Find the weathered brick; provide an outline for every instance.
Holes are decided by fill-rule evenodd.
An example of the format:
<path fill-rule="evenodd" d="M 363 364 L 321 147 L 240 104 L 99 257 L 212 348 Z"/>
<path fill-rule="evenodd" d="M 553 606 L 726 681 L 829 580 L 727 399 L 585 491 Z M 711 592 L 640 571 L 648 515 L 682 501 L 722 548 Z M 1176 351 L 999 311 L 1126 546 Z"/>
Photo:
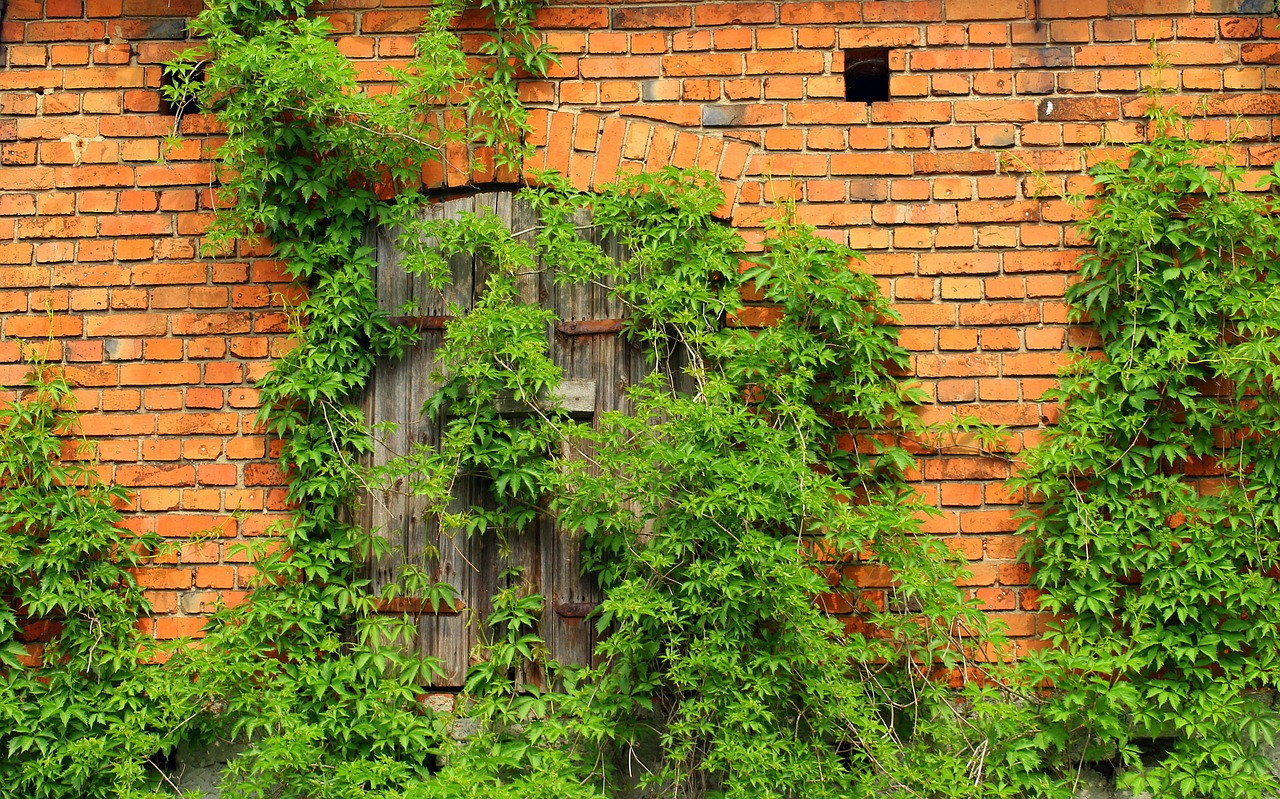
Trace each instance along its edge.
<path fill-rule="evenodd" d="M 771 23 L 776 22 L 778 10 L 773 3 L 702 3 L 694 6 L 694 25 L 735 25 Z"/>
<path fill-rule="evenodd" d="M 946 18 L 949 22 L 973 20 L 1026 19 L 1026 0 L 1008 0 L 1008 2 L 992 2 L 992 0 L 948 0 L 944 5 Z"/>
<path fill-rule="evenodd" d="M 1067 347 L 1098 343 L 1091 329 L 1068 325 L 1063 295 L 1084 242 L 1072 226 L 1083 214 L 1056 196 L 1093 192 L 1079 153 L 1096 162 L 1147 136 L 1143 87 L 1152 83 L 1150 38 L 1177 68 L 1164 72 L 1169 106 L 1195 117 L 1192 135 L 1219 142 L 1233 135 L 1254 176 L 1276 161 L 1280 102 L 1266 93 L 1280 86 L 1280 26 L 1259 0 L 927 0 L 561 4 L 537 9 L 537 26 L 563 61 L 543 78 L 521 80 L 521 98 L 532 106 L 532 166 L 558 168 L 584 190 L 610 182 L 617 171 L 697 164 L 716 173 L 729 198 L 717 214 L 738 224 L 754 250 L 779 198 L 796 201 L 798 217 L 827 237 L 868 251 L 865 268 L 894 299 L 922 387 L 939 403 L 967 405 L 981 419 L 1018 428 L 1012 447 L 1033 443 L 1054 412 L 1036 401 L 1054 383 Z M 0 229 L 1 325 L 0 382 L 21 381 L 15 337 L 38 342 L 66 364 L 106 478 L 134 485 L 129 524 L 181 539 L 218 526 L 217 536 L 260 535 L 287 509 L 277 454 L 253 421 L 259 393 L 248 385 L 293 346 L 279 299 L 304 297 L 262 241 L 207 259 L 196 250 L 214 202 L 213 154 L 224 139 L 215 119 L 187 113 L 178 125 L 188 142 L 160 153 L 175 119 L 159 112 L 159 65 L 188 45 L 186 26 L 197 0 L 10 0 L 4 29 L 9 68 L 0 71 Z M 925 525 L 977 568 L 967 590 L 1021 635 L 1036 634 L 1035 597 L 1006 513 L 1024 500 L 1001 489 L 1008 467 L 979 458 L 929 457 L 918 465 L 922 498 L 947 509 Z M 160 637 L 197 633 L 215 597 L 242 598 L 251 569 L 213 543 L 187 545 L 149 578 L 159 619 L 147 629 Z M 407 64 L 424 10 L 407 0 L 338 0 L 330 9 L 336 45 L 376 92 L 391 89 L 389 67 Z M 844 49 L 889 47 L 891 103 L 844 102 Z M 449 153 L 462 169 L 423 170 L 430 186 L 515 181 L 516 175 L 493 167 L 491 153 L 454 146 Z M 473 10 L 458 20 L 465 46 L 475 54 L 492 21 Z M 238 523 L 223 514 L 239 508 L 273 513 Z M 768 322 L 777 312 L 756 305 L 745 321 Z M 856 576 L 887 587 L 889 579 L 866 566 Z M 867 603 L 884 602 L 883 590 L 868 587 Z M 833 609 L 850 612 L 848 599 L 828 598 Z"/>
<path fill-rule="evenodd" d="M 630 7 L 615 9 L 612 13 L 612 26 L 617 29 L 640 29 L 688 27 L 692 22 L 692 12 L 690 6 L 652 6 L 650 7 Z"/>
<path fill-rule="evenodd" d="M 862 20 L 862 3 L 851 0 L 844 0 L 840 2 L 805 2 L 783 3 L 780 9 L 780 21 L 784 24 L 833 24 L 851 22 L 858 22 Z"/>
<path fill-rule="evenodd" d="M 1091 120 L 1111 120 L 1118 119 L 1120 115 L 1120 103 L 1117 98 L 1105 97 L 1095 97 L 1093 98 L 1058 98 L 1041 100 L 1037 107 L 1037 118 L 1041 121 Z"/>

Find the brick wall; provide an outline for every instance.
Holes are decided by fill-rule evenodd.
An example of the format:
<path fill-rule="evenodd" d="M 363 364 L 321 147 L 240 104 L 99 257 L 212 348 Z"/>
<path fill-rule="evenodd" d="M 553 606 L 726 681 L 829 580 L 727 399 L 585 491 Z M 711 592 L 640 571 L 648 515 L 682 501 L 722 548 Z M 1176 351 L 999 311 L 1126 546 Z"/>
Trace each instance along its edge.
<path fill-rule="evenodd" d="M 1280 20 L 1269 14 L 1270 0 L 867 0 L 863 2 L 553 3 L 538 18 L 563 63 L 546 79 L 525 81 L 523 99 L 536 108 L 532 167 L 564 170 L 581 187 L 607 179 L 617 170 L 697 163 L 718 172 L 730 198 L 723 215 L 754 241 L 775 197 L 794 197 L 802 217 L 860 251 L 903 317 L 902 342 L 912 351 L 915 373 L 938 402 L 927 414 L 970 413 L 1011 428 L 1013 450 L 1033 442 L 1054 411 L 1038 401 L 1071 345 L 1087 342 L 1089 332 L 1067 327 L 1062 296 L 1079 249 L 1063 194 L 1089 188 L 1081 166 L 1147 134 L 1141 88 L 1152 80 L 1152 39 L 1173 65 L 1161 77 L 1201 135 L 1225 140 L 1252 170 L 1272 167 L 1280 106 Z M 0 386 L 21 384 L 23 342 L 67 363 L 104 478 L 134 490 L 127 524 L 186 542 L 172 560 L 141 573 L 157 611 L 153 632 L 162 637 L 196 633 L 214 597 L 235 599 L 251 569 L 228 554 L 233 542 L 262 534 L 285 510 L 270 443 L 254 426 L 254 383 L 286 342 L 282 299 L 292 292 L 277 266 L 252 250 L 214 259 L 198 256 L 198 238 L 208 223 L 217 137 L 206 120 L 189 116 L 177 126 L 190 137 L 159 160 L 176 121 L 160 107 L 160 68 L 200 4 L 191 0 L 7 0 L 0 84 Z M 972 561 L 972 590 L 1020 636 L 1034 637 L 1038 621 L 1010 516 L 1022 501 L 1003 487 L 1009 465 L 958 449 L 920 458 L 920 488 L 941 513 L 924 524 Z M 329 6 L 338 44 L 371 86 L 408 58 L 424 9 L 412 0 L 335 0 Z M 889 102 L 846 102 L 843 73 L 846 51 L 887 47 Z M 480 162 L 446 174 L 431 170 L 427 183 L 457 185 L 490 176 Z M 483 36 L 480 20 L 461 19 L 464 40 L 474 48 Z"/>

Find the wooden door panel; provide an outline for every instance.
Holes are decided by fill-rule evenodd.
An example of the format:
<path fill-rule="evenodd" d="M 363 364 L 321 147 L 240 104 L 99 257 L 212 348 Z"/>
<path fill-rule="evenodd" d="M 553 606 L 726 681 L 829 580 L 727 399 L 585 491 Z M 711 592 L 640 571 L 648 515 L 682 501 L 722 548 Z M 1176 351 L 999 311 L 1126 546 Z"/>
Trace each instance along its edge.
<path fill-rule="evenodd" d="M 540 629 L 552 657 L 566 664 L 589 664 L 596 640 L 595 621 L 584 616 L 600 602 L 601 593 L 593 578 L 582 576 L 578 536 L 546 518 L 511 539 L 505 556 L 491 534 L 469 538 L 461 533 L 441 530 L 433 518 L 424 519 L 424 502 L 394 488 L 368 496 L 359 518 L 392 544 L 392 552 L 368 563 L 375 591 L 395 580 L 406 563 L 424 568 L 433 579 L 447 581 L 457 589 L 462 606 L 458 613 L 421 614 L 415 645 L 422 654 L 441 658 L 447 673 L 436 683 L 440 687 L 462 686 L 502 571 L 512 565 L 523 569 L 522 582 L 547 599 Z M 439 386 L 430 379 L 438 366 L 434 353 L 442 341 L 442 323 L 453 304 L 469 309 L 482 290 L 488 265 L 468 255 L 450 260 L 451 284 L 442 294 L 403 270 L 394 231 L 379 231 L 373 236 L 378 262 L 377 282 L 380 308 L 403 322 L 419 325 L 423 338 L 399 363 L 379 362 L 364 401 L 371 422 L 395 421 L 399 427 L 385 436 L 369 461 L 378 467 L 416 442 L 438 447 L 442 430 L 420 413 L 423 404 Z M 617 333 L 625 310 L 606 285 L 556 285 L 549 270 L 541 267 L 537 273 L 517 276 L 522 300 L 554 309 L 562 322 L 548 331 L 549 352 L 575 392 L 595 382 L 593 425 L 602 410 L 626 409 L 625 389 L 653 367 Z M 531 206 L 507 193 L 491 193 L 447 201 L 431 206 L 425 213 L 444 220 L 485 206 L 490 208 L 515 231 L 534 231 L 538 219 Z M 485 480 L 469 476 L 456 481 L 451 511 L 492 502 Z M 606 241 L 607 251 L 623 258 L 619 245 Z M 542 683 L 542 675 L 530 673 L 525 678 Z"/>

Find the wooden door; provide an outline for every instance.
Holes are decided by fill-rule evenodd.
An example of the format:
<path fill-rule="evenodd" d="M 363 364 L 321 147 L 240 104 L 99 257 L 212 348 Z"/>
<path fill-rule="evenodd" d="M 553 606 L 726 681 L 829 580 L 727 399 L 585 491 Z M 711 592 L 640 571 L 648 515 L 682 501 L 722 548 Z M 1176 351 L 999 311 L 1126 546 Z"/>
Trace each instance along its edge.
<path fill-rule="evenodd" d="M 565 664 L 589 664 L 596 639 L 594 620 L 586 618 L 602 598 L 593 578 L 582 576 L 579 542 L 575 533 L 546 518 L 511 541 L 509 556 L 500 555 L 495 541 L 441 529 L 434 519 L 424 519 L 423 500 L 392 490 L 371 493 L 362 509 L 362 521 L 391 543 L 391 554 L 368 564 L 375 591 L 395 579 L 405 564 L 414 564 L 455 587 L 464 606 L 454 613 L 421 613 L 417 627 L 419 652 L 442 659 L 447 673 L 437 687 L 462 686 L 503 569 L 519 565 L 530 590 L 547 598 L 540 630 L 553 658 Z M 482 291 L 489 266 L 473 256 L 456 256 L 450 263 L 453 280 L 443 296 L 401 269 L 394 230 L 374 233 L 378 264 L 377 284 L 380 308 L 396 317 L 409 302 L 417 305 L 415 315 L 398 320 L 419 327 L 423 340 L 398 362 L 380 362 L 375 369 L 364 403 L 371 423 L 394 422 L 399 426 L 373 452 L 373 466 L 384 465 L 390 457 L 406 452 L 413 441 L 439 445 L 440 425 L 422 416 L 421 406 L 439 386 L 431 380 L 450 304 L 469 308 Z M 619 336 L 625 309 L 604 285 L 556 285 L 543 263 L 538 273 L 521 277 L 521 299 L 553 309 L 559 321 L 547 331 L 549 350 L 573 396 L 586 395 L 568 407 L 597 421 L 601 410 L 629 410 L 624 390 L 652 370 L 638 349 Z M 493 192 L 439 202 L 424 211 L 434 218 L 455 218 L 462 213 L 489 207 L 518 232 L 536 228 L 536 212 L 509 192 Z M 480 478 L 459 479 L 453 494 L 452 512 L 492 502 L 488 488 Z M 601 245 L 618 259 L 624 256 L 617 245 L 606 240 Z M 598 236 L 584 223 L 583 236 Z"/>

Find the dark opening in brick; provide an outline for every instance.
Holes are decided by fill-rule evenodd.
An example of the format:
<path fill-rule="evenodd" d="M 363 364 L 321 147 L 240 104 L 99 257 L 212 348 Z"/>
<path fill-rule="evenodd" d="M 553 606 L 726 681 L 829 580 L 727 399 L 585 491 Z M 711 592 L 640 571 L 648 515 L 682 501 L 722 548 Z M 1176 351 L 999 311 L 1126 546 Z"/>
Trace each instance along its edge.
<path fill-rule="evenodd" d="M 167 67 L 162 70 L 159 106 L 159 113 L 180 117 L 196 111 L 196 98 L 189 92 L 180 92 L 179 87 L 194 89 L 205 81 L 206 62 L 200 62 L 189 67 Z"/>
<path fill-rule="evenodd" d="M 884 102 L 889 100 L 889 81 L 888 48 L 857 48 L 844 50 L 844 84 L 846 101 L 867 103 Z"/>
<path fill-rule="evenodd" d="M 3 40 L 0 40 L 0 66 L 5 66 L 6 64 L 5 48 Z M 4 22 L 7 0 L 0 0 L 0 23 Z"/>

